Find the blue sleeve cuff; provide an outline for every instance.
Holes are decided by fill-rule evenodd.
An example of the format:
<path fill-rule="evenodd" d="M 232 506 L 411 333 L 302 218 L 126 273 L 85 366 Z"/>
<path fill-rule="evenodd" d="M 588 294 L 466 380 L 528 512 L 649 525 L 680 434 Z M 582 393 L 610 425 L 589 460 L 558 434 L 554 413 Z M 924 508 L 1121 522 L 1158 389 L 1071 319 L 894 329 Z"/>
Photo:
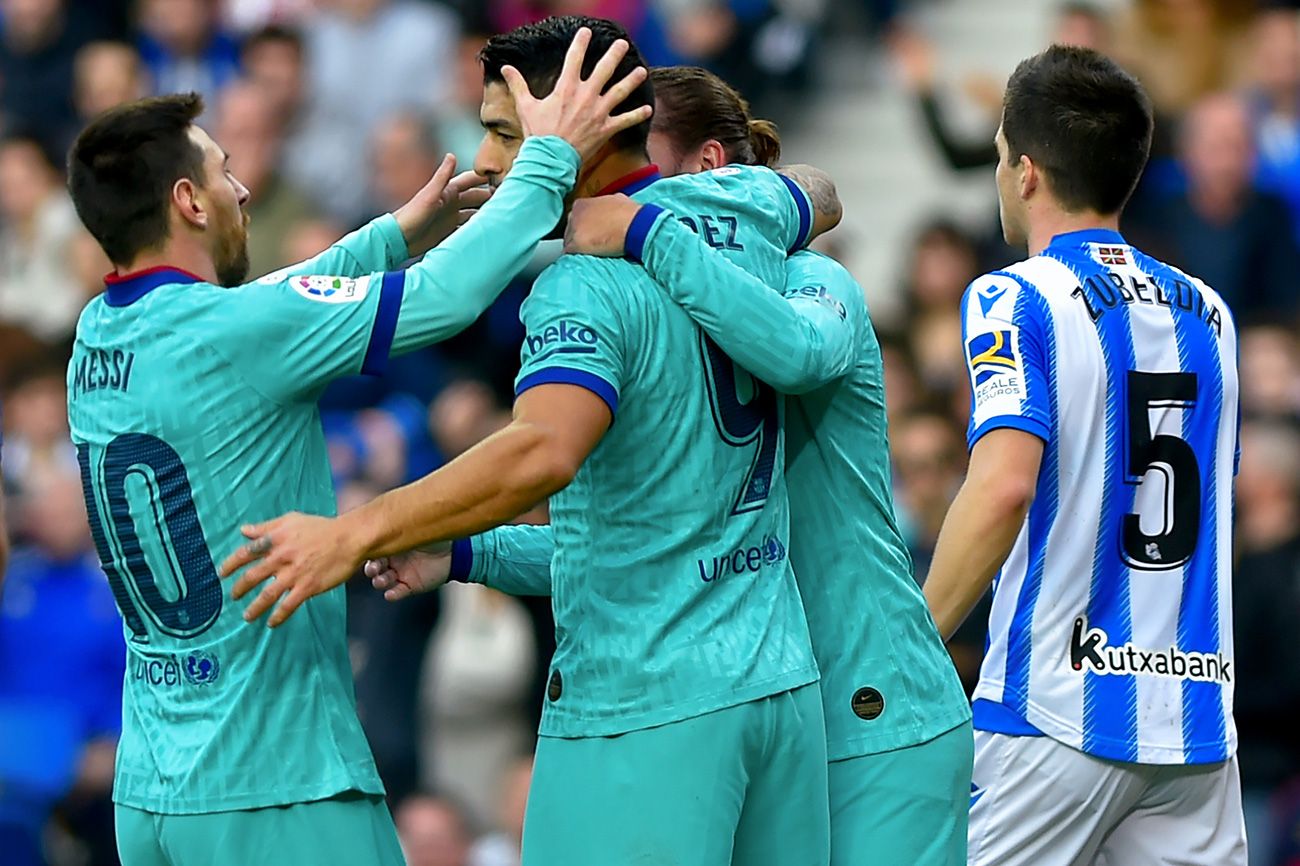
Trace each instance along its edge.
<path fill-rule="evenodd" d="M 1051 435 L 1048 426 L 1035 418 L 1017 415 L 1002 415 L 987 419 L 968 435 L 968 449 L 973 449 L 978 440 L 988 433 L 995 429 L 1017 429 L 1031 434 L 1041 439 L 1046 444 L 1051 443 Z"/>
<path fill-rule="evenodd" d="M 470 576 L 473 566 L 473 545 L 469 538 L 454 540 L 451 547 L 451 558 L 449 580 L 464 583 L 470 583 Z"/>
<path fill-rule="evenodd" d="M 795 202 L 799 217 L 799 224 L 798 233 L 793 245 L 789 248 L 789 252 L 794 252 L 803 248 L 809 243 L 812 226 L 812 215 L 811 206 L 807 195 L 801 187 L 791 179 L 783 175 L 778 175 L 785 184 Z"/>
<path fill-rule="evenodd" d="M 651 230 L 660 216 L 668 213 L 663 207 L 653 204 L 644 204 L 639 210 L 629 226 L 625 240 L 625 256 L 639 263 L 643 262 L 645 245 Z"/>
<path fill-rule="evenodd" d="M 546 384 L 568 384 L 580 386 L 592 392 L 607 404 L 612 415 L 616 415 L 619 399 L 618 390 L 610 383 L 598 375 L 585 370 L 565 367 L 550 367 L 525 375 L 517 384 L 515 390 L 516 398 L 529 389 Z"/>
<path fill-rule="evenodd" d="M 404 293 L 405 271 L 391 271 L 383 274 L 379 300 L 369 343 L 365 353 L 361 369 L 362 375 L 381 376 L 386 370 Z"/>

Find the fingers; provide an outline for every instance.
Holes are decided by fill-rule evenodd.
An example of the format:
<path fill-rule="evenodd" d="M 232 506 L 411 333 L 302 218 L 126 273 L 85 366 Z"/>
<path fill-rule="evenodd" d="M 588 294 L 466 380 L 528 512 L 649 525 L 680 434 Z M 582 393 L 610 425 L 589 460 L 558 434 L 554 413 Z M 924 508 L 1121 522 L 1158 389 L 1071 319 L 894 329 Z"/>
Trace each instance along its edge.
<path fill-rule="evenodd" d="M 438 168 L 423 189 L 422 193 L 438 198 L 442 197 L 455 171 L 456 165 L 456 157 L 449 152 L 444 157 Z"/>
<path fill-rule="evenodd" d="M 241 526 L 241 533 L 252 540 L 247 544 L 243 545 L 223 561 L 218 574 L 223 578 L 228 578 L 235 572 L 247 565 L 264 557 L 272 548 L 272 543 L 267 525 Z"/>
<path fill-rule="evenodd" d="M 450 195 L 462 196 L 487 182 L 487 178 L 471 169 L 457 175 L 446 184 L 446 192 Z"/>
<path fill-rule="evenodd" d="M 386 556 L 378 559 L 367 560 L 363 566 L 363 571 L 366 576 L 373 579 L 387 572 L 390 568 L 390 561 Z"/>
<path fill-rule="evenodd" d="M 649 105 L 644 105 L 620 115 L 612 116 L 607 122 L 604 128 L 604 133 L 608 137 L 635 126 L 649 119 L 653 113 L 653 107 Z"/>
<path fill-rule="evenodd" d="M 462 209 L 458 212 L 457 221 L 457 226 L 462 226 L 468 222 L 478 211 L 477 207 L 472 209 Z"/>
<path fill-rule="evenodd" d="M 289 590 L 292 580 L 276 578 L 267 584 L 245 610 L 243 616 L 246 621 L 252 621 L 263 615 L 283 593 Z M 264 582 L 274 574 L 276 567 L 267 563 L 261 563 L 244 574 L 237 583 L 232 594 L 234 598 L 238 600 Z"/>
<path fill-rule="evenodd" d="M 599 110 L 605 113 L 610 113 L 644 83 L 649 73 L 645 67 L 637 67 L 608 90 L 601 98 Z"/>
<path fill-rule="evenodd" d="M 392 602 L 400 601 L 413 595 L 413 590 L 408 586 L 399 582 L 391 588 L 384 592 L 384 596 L 387 601 Z"/>
<path fill-rule="evenodd" d="M 567 50 L 563 65 L 556 86 L 556 90 L 561 90 L 563 86 L 571 87 L 581 80 L 581 71 L 592 36 L 590 28 L 582 27 L 578 31 Z"/>
<path fill-rule="evenodd" d="M 284 623 L 307 599 L 311 597 L 312 593 L 301 586 L 295 586 L 283 599 L 272 614 L 268 622 L 269 628 L 275 628 Z"/>
<path fill-rule="evenodd" d="M 594 86 L 598 92 L 611 80 L 619 64 L 628 53 L 630 46 L 626 40 L 619 39 L 614 42 L 601 58 L 593 69 L 592 73 L 586 81 L 589 86 Z"/>
<path fill-rule="evenodd" d="M 475 209 L 480 207 L 492 198 L 492 191 L 484 188 L 475 188 L 459 194 L 459 207 L 462 209 Z"/>
<path fill-rule="evenodd" d="M 518 110 L 519 106 L 526 105 L 534 99 L 527 83 L 521 74 L 512 66 L 507 65 L 502 67 L 502 75 Z"/>

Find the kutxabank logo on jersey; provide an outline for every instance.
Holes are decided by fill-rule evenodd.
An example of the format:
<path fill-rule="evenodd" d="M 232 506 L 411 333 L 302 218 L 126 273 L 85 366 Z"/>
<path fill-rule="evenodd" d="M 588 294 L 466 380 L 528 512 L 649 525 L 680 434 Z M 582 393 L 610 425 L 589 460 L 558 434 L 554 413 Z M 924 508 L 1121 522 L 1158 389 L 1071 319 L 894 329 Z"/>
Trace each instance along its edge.
<path fill-rule="evenodd" d="M 1131 643 L 1109 647 L 1109 636 L 1100 628 L 1089 628 L 1086 619 L 1081 616 L 1075 619 L 1070 639 L 1069 654 L 1071 667 L 1076 671 L 1090 670 L 1101 675 L 1147 675 L 1228 685 L 1232 683 L 1232 662 L 1219 653 L 1206 653 L 1182 651 L 1172 646 L 1159 650 L 1140 648 Z"/>
<path fill-rule="evenodd" d="M 707 560 L 702 558 L 696 561 L 701 582 L 709 583 L 733 575 L 759 572 L 766 567 L 779 565 L 786 560 L 786 545 L 774 535 L 764 536 L 758 544 L 738 547 L 720 556 L 712 556 Z"/>
<path fill-rule="evenodd" d="M 181 686 L 203 687 L 216 682 L 221 675 L 221 665 L 217 655 L 201 650 L 195 650 L 188 653 L 149 658 L 141 657 L 135 660 L 131 668 L 133 678 L 154 687 L 171 688 Z"/>

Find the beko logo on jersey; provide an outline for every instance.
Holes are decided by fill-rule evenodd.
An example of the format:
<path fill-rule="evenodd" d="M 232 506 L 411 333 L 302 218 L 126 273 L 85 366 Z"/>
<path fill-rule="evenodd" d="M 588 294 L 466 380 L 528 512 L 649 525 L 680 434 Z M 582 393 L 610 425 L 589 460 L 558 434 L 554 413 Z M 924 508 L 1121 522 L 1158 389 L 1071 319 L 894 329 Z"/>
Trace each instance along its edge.
<path fill-rule="evenodd" d="M 205 686 L 214 683 L 220 676 L 221 666 L 217 657 L 211 653 L 196 650 L 183 656 L 173 656 L 158 658 L 138 658 L 132 668 L 132 675 L 135 680 L 157 687 L 175 687 L 181 685 Z"/>
<path fill-rule="evenodd" d="M 597 335 L 590 327 L 568 320 L 562 320 L 559 324 L 548 327 L 538 334 L 528 334 L 525 339 L 529 356 L 535 356 L 542 352 L 544 357 L 556 354 L 591 354 L 596 353 Z M 531 360 L 541 360 L 535 357 Z"/>
<path fill-rule="evenodd" d="M 1119 646 L 1108 646 L 1108 635 L 1099 628 L 1088 628 L 1085 617 L 1078 617 L 1074 622 L 1070 644 L 1070 658 L 1072 669 L 1082 671 L 1085 664 L 1096 674 L 1164 676 L 1179 679 L 1227 684 L 1232 682 L 1232 662 L 1218 654 L 1181 651 L 1172 646 L 1163 650 L 1150 650 L 1137 647 L 1130 643 Z"/>
<path fill-rule="evenodd" d="M 704 583 L 711 583 L 732 574 L 743 574 L 761 571 L 764 567 L 777 565 L 785 561 L 786 555 L 786 546 L 776 536 L 765 536 L 758 545 L 741 547 L 720 556 L 712 556 L 707 563 L 704 559 L 696 560 L 700 578 Z"/>

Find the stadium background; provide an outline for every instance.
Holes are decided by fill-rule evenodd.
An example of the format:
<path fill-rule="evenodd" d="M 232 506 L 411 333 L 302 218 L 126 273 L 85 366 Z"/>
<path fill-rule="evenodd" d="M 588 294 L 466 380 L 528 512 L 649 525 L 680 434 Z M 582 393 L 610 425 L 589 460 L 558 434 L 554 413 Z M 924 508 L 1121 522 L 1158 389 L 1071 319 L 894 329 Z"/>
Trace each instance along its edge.
<path fill-rule="evenodd" d="M 943 516 L 963 474 L 966 401 L 957 302 L 969 279 L 1016 257 L 998 241 L 991 149 L 1001 84 L 1018 59 L 1054 40 L 1089 44 L 1117 57 L 1149 86 L 1159 117 L 1155 156 L 1124 228 L 1132 241 L 1205 278 L 1225 295 L 1242 326 L 1243 460 L 1237 488 L 1237 709 L 1253 865 L 1300 864 L 1300 366 L 1300 19 L 1294 9 L 1239 0 L 1114 0 L 1094 6 L 1031 0 L 13 0 L 0 0 L 0 365 L 8 526 L 16 547 L 0 604 L 0 862 L 11 834 L 43 833 L 52 866 L 114 863 L 109 793 L 123 659 L 120 623 L 92 552 L 65 415 L 63 370 L 77 313 L 109 267 L 81 230 L 61 182 L 62 155 L 85 117 L 144 93 L 197 89 L 209 100 L 204 123 L 231 155 L 232 170 L 250 188 L 254 276 L 315 252 L 367 218 L 399 205 L 425 181 L 446 149 L 469 167 L 479 138 L 476 51 L 484 36 L 557 11 L 609 16 L 626 22 L 650 62 L 704 64 L 727 77 L 783 128 L 788 159 L 817 164 L 837 177 L 847 217 L 823 248 L 847 263 L 866 288 L 885 354 L 897 503 L 921 581 Z M 540 686 L 552 638 L 548 604 L 461 586 L 393 607 L 354 581 L 349 629 L 360 708 L 413 866 L 504 866 L 515 863 Z M 388 379 L 339 382 L 321 402 L 342 509 L 440 465 L 504 423 L 522 334 L 515 314 L 530 282 L 525 275 L 464 336 L 394 363 Z M 973 684 L 984 638 L 978 612 L 951 645 L 964 680 Z"/>

